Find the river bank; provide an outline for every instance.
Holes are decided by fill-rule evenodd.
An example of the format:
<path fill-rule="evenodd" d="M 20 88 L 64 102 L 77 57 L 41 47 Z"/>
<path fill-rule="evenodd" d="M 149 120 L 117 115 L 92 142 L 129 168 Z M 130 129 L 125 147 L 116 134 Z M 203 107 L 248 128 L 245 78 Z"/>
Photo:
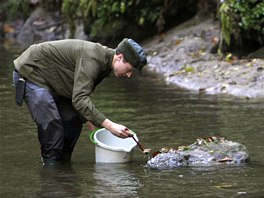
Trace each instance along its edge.
<path fill-rule="evenodd" d="M 144 47 L 148 56 L 148 65 L 145 70 L 156 72 L 163 75 L 167 84 L 174 84 L 180 87 L 199 92 L 204 92 L 210 94 L 227 94 L 239 97 L 252 98 L 264 98 L 264 60 L 259 58 L 249 59 L 251 58 L 239 59 L 231 54 L 227 55 L 222 61 L 217 54 L 209 53 L 219 40 L 219 24 L 211 19 L 207 19 L 199 23 L 195 18 L 171 30 L 164 35 L 160 35 L 144 43 Z M 259 55 L 254 54 L 256 58 Z"/>

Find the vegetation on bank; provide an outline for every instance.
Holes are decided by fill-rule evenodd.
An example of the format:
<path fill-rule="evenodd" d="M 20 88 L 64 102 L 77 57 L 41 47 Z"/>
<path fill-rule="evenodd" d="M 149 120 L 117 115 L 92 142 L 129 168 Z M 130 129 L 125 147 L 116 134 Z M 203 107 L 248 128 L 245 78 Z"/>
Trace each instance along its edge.
<path fill-rule="evenodd" d="M 185 1 L 179 0 L 156 0 L 152 1 L 138 0 L 22 0 L 18 1 L 14 0 L 8 0 L 0 4 L 0 17 L 1 21 L 10 21 L 18 19 L 26 20 L 32 11 L 37 7 L 42 7 L 45 11 L 59 15 L 63 25 L 67 24 L 70 31 L 70 37 L 73 38 L 78 24 L 84 24 L 85 32 L 91 40 L 99 40 L 106 43 L 113 43 L 123 37 L 132 37 L 140 41 L 156 34 L 161 34 L 170 28 L 196 15 L 201 16 L 213 16 L 221 24 L 221 34 L 218 51 L 221 53 L 227 51 L 253 51 L 264 45 L 264 2 L 261 0 L 189 0 Z"/>
<path fill-rule="evenodd" d="M 222 51 L 227 50 L 248 50 L 250 51 L 261 46 L 263 46 L 264 42 L 264 1 L 260 0 L 224 0 L 221 4 L 219 10 L 219 15 L 221 26 L 221 33 L 223 37 L 220 48 Z"/>

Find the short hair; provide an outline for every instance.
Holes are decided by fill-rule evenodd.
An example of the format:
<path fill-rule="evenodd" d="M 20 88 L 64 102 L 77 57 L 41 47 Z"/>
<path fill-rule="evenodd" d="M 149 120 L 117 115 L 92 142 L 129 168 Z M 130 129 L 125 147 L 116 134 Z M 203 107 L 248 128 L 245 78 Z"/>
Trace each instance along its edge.
<path fill-rule="evenodd" d="M 122 53 L 118 47 L 117 49 L 116 47 L 115 52 L 116 55 L 122 54 L 124 53 Z M 128 62 L 125 58 L 123 54 L 123 61 L 124 62 Z"/>
<path fill-rule="evenodd" d="M 115 52 L 116 55 L 121 54 L 121 52 L 119 48 L 117 48 L 116 47 Z"/>

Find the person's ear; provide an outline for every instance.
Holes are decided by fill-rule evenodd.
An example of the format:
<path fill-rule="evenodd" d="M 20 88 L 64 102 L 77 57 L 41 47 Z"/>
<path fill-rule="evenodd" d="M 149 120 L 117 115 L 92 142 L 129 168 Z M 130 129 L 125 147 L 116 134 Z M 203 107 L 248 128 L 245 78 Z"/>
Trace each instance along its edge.
<path fill-rule="evenodd" d="M 121 52 L 119 55 L 118 53 L 118 58 L 121 59 L 125 58 L 124 57 L 124 56 Z"/>

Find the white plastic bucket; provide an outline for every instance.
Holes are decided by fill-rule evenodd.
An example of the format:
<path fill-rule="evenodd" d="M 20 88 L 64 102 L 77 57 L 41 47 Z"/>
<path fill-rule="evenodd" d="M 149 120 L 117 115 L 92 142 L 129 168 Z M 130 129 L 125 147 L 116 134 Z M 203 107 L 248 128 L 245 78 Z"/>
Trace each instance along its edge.
<path fill-rule="evenodd" d="M 95 151 L 95 159 L 97 163 L 123 163 L 130 162 L 132 159 L 133 152 L 133 148 L 137 146 L 136 142 L 131 138 L 124 138 L 126 139 L 119 138 L 113 135 L 111 132 L 104 128 L 97 130 L 91 137 L 90 135 L 91 140 L 96 144 Z M 135 133 L 134 132 L 134 137 L 138 142 L 138 139 Z"/>

